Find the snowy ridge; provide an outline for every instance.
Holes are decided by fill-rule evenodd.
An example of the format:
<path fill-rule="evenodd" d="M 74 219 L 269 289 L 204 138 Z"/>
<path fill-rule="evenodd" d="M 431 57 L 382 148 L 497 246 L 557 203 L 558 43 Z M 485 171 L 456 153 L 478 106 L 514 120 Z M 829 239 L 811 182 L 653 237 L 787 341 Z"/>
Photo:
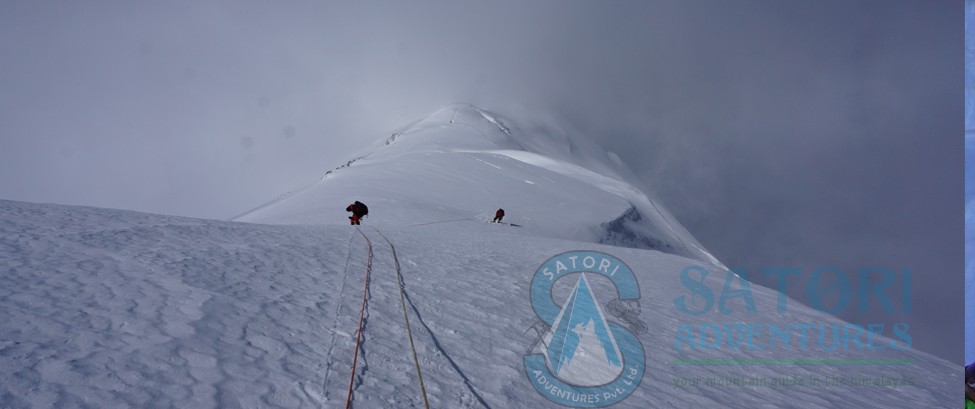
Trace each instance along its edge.
<path fill-rule="evenodd" d="M 526 119 L 514 121 L 474 106 L 458 104 L 445 107 L 379 140 L 356 159 L 326 173 L 322 180 L 296 194 L 273 201 L 235 219 L 239 221 L 281 224 L 342 224 L 346 219 L 345 208 L 353 199 L 368 203 L 372 222 L 390 225 L 409 225 L 445 219 L 490 219 L 497 208 L 505 208 L 509 221 L 523 226 L 532 235 L 651 249 L 694 258 L 718 266 L 722 266 L 674 217 L 637 186 L 631 173 L 617 156 L 607 153 L 582 136 L 565 134 L 555 126 Z M 625 214 L 639 214 L 623 222 L 619 218 Z"/>
<path fill-rule="evenodd" d="M 114 210 L 0 201 L 0 384 L 0 402 L 4 408 L 155 407 L 192 408 L 339 408 L 345 405 L 368 252 L 365 242 L 351 226 L 277 226 L 193 219 Z M 432 408 L 557 408 L 533 389 L 523 371 L 522 357 L 533 338 L 525 333 L 535 319 L 527 286 L 534 271 L 548 256 L 571 250 L 588 249 L 613 253 L 635 270 L 642 294 L 641 313 L 651 331 L 638 337 L 646 350 L 647 374 L 634 393 L 615 407 L 843 408 L 884 407 L 952 407 L 960 401 L 957 368 L 944 360 L 913 350 L 858 351 L 842 349 L 831 352 L 734 349 L 682 352 L 673 347 L 678 324 L 762 322 L 782 324 L 816 322 L 842 326 L 838 319 L 793 303 L 786 314 L 774 314 L 778 293 L 753 285 L 758 314 L 745 312 L 741 302 L 731 302 L 732 314 L 679 314 L 672 301 L 685 291 L 676 272 L 697 261 L 664 253 L 528 236 L 521 230 L 468 220 L 409 227 L 377 225 L 361 229 L 374 245 L 362 343 L 352 399 L 355 408 L 423 407 L 403 319 L 396 269 L 399 265 L 418 357 Z M 675 378 L 741 376 L 787 379 L 793 376 L 913 378 L 913 387 L 784 387 L 678 386 Z M 907 359 L 912 365 L 712 366 L 675 366 L 677 359 L 863 359 L 867 353 L 871 359 Z M 728 271 L 711 267 L 705 285 L 719 292 Z M 560 280 L 554 296 L 561 303 L 568 298 L 574 280 Z M 607 282 L 589 276 L 592 292 L 605 302 Z"/>
<path fill-rule="evenodd" d="M 752 285 L 757 312 L 748 312 L 739 298 L 730 302 L 731 313 L 686 314 L 675 309 L 675 298 L 688 292 L 679 272 L 692 265 L 708 271 L 700 283 L 719 295 L 730 272 L 716 260 L 661 206 L 636 187 L 619 157 L 600 151 L 587 141 L 526 120 L 514 121 L 468 105 L 449 106 L 376 142 L 369 151 L 326 173 L 318 183 L 281 197 L 238 218 L 246 223 L 184 218 L 105 209 L 0 201 L 0 408 L 156 407 L 175 408 L 342 408 L 350 397 L 355 408 L 424 407 L 418 367 L 432 408 L 548 408 L 557 406 L 537 392 L 525 373 L 525 351 L 540 345 L 528 331 L 539 322 L 531 304 L 530 283 L 535 269 L 550 256 L 574 250 L 606 251 L 626 262 L 637 278 L 641 302 L 628 311 L 649 331 L 635 331 L 646 356 L 646 374 L 631 395 L 614 407 L 834 408 L 839 407 L 949 407 L 958 403 L 957 370 L 951 363 L 915 350 L 864 351 L 828 341 L 836 350 L 722 348 L 687 351 L 675 347 L 679 325 L 822 324 L 824 340 L 849 332 L 841 320 L 793 302 L 784 314 L 776 311 L 780 293 Z M 607 320 L 624 325 L 601 311 L 604 304 L 614 315 L 615 290 L 604 276 L 555 280 L 551 299 L 568 311 L 550 353 L 567 378 L 593 381 L 589 368 L 606 361 L 599 382 L 615 376 L 620 352 L 607 335 Z M 751 379 L 838 378 L 912 379 L 909 386 L 772 387 L 696 385 L 692 379 L 746 377 Z M 910 365 L 678 365 L 684 359 L 722 360 L 861 359 L 909 361 Z M 347 224 L 344 207 L 356 198 L 369 204 L 370 214 L 361 230 Z M 521 229 L 486 223 L 501 206 Z M 771 343 L 773 335 L 762 333 L 757 343 Z M 576 354 L 581 344 L 594 354 Z M 878 335 L 878 344 L 893 342 Z"/>

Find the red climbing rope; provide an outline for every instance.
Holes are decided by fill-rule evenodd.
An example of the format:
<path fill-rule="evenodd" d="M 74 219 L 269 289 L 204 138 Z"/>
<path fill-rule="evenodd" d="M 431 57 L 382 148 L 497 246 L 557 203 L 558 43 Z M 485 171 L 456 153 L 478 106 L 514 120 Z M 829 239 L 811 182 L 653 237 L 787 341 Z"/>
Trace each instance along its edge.
<path fill-rule="evenodd" d="M 350 408 L 356 371 L 357 368 L 358 352 L 360 345 L 364 319 L 364 314 L 367 302 L 367 296 L 373 253 L 371 241 L 366 236 L 359 227 L 355 227 L 366 241 L 368 249 L 368 253 L 366 265 L 364 286 L 362 299 L 362 303 L 355 347 L 354 352 L 354 356 L 346 405 L 346 409 Z"/>

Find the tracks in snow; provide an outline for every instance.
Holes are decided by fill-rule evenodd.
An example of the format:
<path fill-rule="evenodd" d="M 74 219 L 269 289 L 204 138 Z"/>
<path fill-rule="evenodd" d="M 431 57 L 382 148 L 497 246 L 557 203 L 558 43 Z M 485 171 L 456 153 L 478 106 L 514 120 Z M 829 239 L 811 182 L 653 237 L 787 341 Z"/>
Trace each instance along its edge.
<path fill-rule="evenodd" d="M 366 239 L 368 247 L 368 256 L 366 266 L 361 308 L 355 346 L 353 354 L 353 360 L 349 386 L 346 404 L 346 409 L 351 406 L 352 395 L 355 385 L 355 378 L 360 347 L 362 346 L 362 335 L 365 324 L 365 313 L 367 306 L 369 291 L 370 276 L 373 258 L 373 250 L 371 242 L 361 229 L 357 228 L 361 236 Z M 364 357 L 365 353 L 365 349 L 363 347 L 363 375 L 368 367 Z"/>
<path fill-rule="evenodd" d="M 346 408 L 354 407 L 354 402 L 370 407 L 417 407 L 429 409 L 430 404 L 424 379 L 424 369 L 448 377 L 433 385 L 431 393 L 441 405 L 445 403 L 442 388 L 457 389 L 462 407 L 490 407 L 475 389 L 470 380 L 446 351 L 425 321 L 408 293 L 396 247 L 390 239 L 378 229 L 372 228 L 378 238 L 358 227 L 350 238 L 345 270 L 338 296 L 323 386 L 323 406 L 330 396 L 341 394 L 335 381 L 346 365 L 352 367 L 346 397 Z M 363 285 L 362 302 L 359 306 L 359 325 L 354 336 L 338 330 L 343 326 L 347 328 L 357 324 L 349 319 L 354 310 L 352 303 L 343 302 L 347 288 L 358 281 Z M 365 243 L 365 270 L 362 281 L 355 279 L 355 253 L 360 248 L 351 242 L 360 235 Z M 411 325 L 411 317 L 420 323 L 421 332 L 414 335 Z M 393 280 L 385 279 L 385 271 L 394 272 Z M 373 246 L 384 241 L 386 246 Z M 393 297 L 400 300 L 398 308 Z M 373 270 L 379 275 L 372 279 Z"/>
<path fill-rule="evenodd" d="M 357 232 L 364 240 L 367 253 L 363 286 L 363 295 L 359 313 L 360 318 L 352 350 L 351 371 L 345 408 L 352 407 L 352 402 L 363 402 L 366 406 L 424 407 L 429 408 L 419 360 L 417 356 L 404 300 L 405 296 L 399 261 L 394 246 L 390 240 L 377 229 L 372 228 L 387 244 L 390 256 L 387 261 L 377 263 L 377 272 L 392 269 L 396 272 L 395 280 L 370 279 L 374 263 L 374 240 L 362 229 L 357 227 Z M 333 342 L 328 353 L 329 359 L 324 382 L 324 395 L 328 400 L 331 369 L 335 364 L 333 358 L 334 340 L 339 331 L 343 293 L 349 274 L 348 263 L 340 292 L 333 334 Z M 392 300 L 398 291 L 402 308 L 396 309 Z M 370 326 L 367 317 L 384 324 L 380 326 Z M 391 324 L 398 321 L 405 323 L 405 327 Z M 341 358 L 345 353 L 335 350 L 337 357 Z M 349 260 L 353 251 L 350 238 Z M 384 268 L 390 260 L 393 268 Z"/>
<path fill-rule="evenodd" d="M 416 350 L 413 336 L 406 307 L 405 294 L 405 283 L 402 277 L 400 265 L 395 247 L 387 237 L 374 227 L 373 229 L 386 241 L 392 253 L 399 291 L 401 304 L 408 337 L 418 379 L 424 403 L 425 408 L 429 409 L 429 403 Z"/>
<path fill-rule="evenodd" d="M 348 282 L 348 271 L 352 253 L 352 242 L 355 237 L 354 233 L 349 237 L 347 257 L 343 271 L 342 283 L 337 296 L 339 302 L 336 302 L 335 310 L 333 314 L 335 318 L 334 322 L 331 328 L 332 335 L 329 347 L 326 353 L 326 357 L 331 357 L 334 349 L 340 323 L 341 309 L 342 305 L 341 301 L 344 297 L 345 289 Z M 333 363 L 330 358 L 326 363 L 322 392 L 322 396 L 327 400 L 329 389 L 329 379 Z M 366 266 L 367 270 L 372 266 Z M 368 250 L 371 252 L 371 248 Z"/>

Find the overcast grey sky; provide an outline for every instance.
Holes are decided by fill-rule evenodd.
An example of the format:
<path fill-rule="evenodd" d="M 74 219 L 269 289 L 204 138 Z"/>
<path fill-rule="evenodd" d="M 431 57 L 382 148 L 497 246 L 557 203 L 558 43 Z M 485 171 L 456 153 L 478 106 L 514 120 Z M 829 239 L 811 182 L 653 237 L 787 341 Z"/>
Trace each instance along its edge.
<path fill-rule="evenodd" d="M 963 360 L 962 234 L 963 138 L 963 2 L 814 1 L 803 1 L 257 2 L 172 1 L 0 2 L 0 198 L 109 207 L 208 218 L 227 218 L 317 179 L 322 172 L 348 160 L 351 151 L 449 102 L 469 102 L 496 111 L 551 115 L 620 154 L 664 204 L 727 265 L 755 271 L 765 266 L 815 266 L 912 268 L 915 276 L 915 313 L 908 318 L 917 347 L 959 363 Z M 891 317 L 849 314 L 843 317 L 856 322 L 892 322 Z"/>

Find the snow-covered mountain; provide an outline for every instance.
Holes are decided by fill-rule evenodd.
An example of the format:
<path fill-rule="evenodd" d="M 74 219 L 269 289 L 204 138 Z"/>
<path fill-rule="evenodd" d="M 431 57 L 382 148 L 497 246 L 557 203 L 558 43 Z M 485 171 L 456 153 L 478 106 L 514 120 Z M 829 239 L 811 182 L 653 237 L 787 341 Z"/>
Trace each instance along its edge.
<path fill-rule="evenodd" d="M 862 350 L 849 342 L 850 326 L 834 317 L 794 302 L 778 313 L 781 294 L 757 285 L 750 288 L 757 311 L 749 312 L 740 298 L 729 301 L 730 312 L 681 313 L 675 301 L 685 295 L 698 308 L 680 274 L 688 266 L 701 266 L 699 284 L 718 295 L 733 275 L 715 261 L 666 212 L 634 187 L 623 164 L 583 141 L 467 106 L 452 106 L 400 130 L 312 186 L 256 209 L 234 221 L 204 220 L 124 211 L 0 200 L 0 408 L 343 408 L 393 408 L 424 407 L 424 389 L 431 408 L 559 408 L 540 393 L 526 369 L 529 353 L 554 345 L 549 355 L 569 378 L 587 380 L 583 363 L 623 361 L 622 377 L 631 375 L 631 352 L 641 349 L 646 370 L 630 385 L 632 392 L 613 408 L 785 408 L 952 407 L 960 403 L 960 368 L 937 357 L 910 349 Z M 533 278 L 550 257 L 579 250 L 609 254 L 627 263 L 640 301 L 622 300 L 609 277 L 618 271 L 593 264 L 592 274 L 564 274 L 544 297 L 555 306 L 549 337 L 534 306 Z M 679 326 L 737 328 L 750 323 L 785 328 L 790 345 L 769 331 L 747 335 L 759 344 L 778 343 L 779 348 L 755 349 L 701 335 L 699 342 L 720 347 L 688 350 Z M 357 198 L 371 207 L 363 226 L 348 226 L 344 207 Z M 518 227 L 485 223 L 499 206 Z M 821 334 L 830 349 L 805 348 L 817 341 L 813 334 Z M 875 343 L 887 345 L 893 341 L 876 335 Z M 796 380 L 824 382 L 796 386 Z M 591 356 L 574 353 L 587 346 Z"/>
<path fill-rule="evenodd" d="M 506 221 L 525 227 L 528 232 L 542 236 L 656 250 L 697 259 L 717 265 L 721 265 L 666 209 L 638 188 L 632 173 L 615 154 L 605 152 L 587 138 L 564 133 L 557 126 L 526 118 L 516 122 L 474 106 L 458 104 L 445 107 L 381 139 L 352 160 L 327 173 L 315 184 L 262 206 L 234 219 L 248 222 L 286 224 L 317 224 L 340 223 L 347 218 L 344 208 L 355 199 L 370 206 L 369 223 L 401 226 L 452 220 L 471 219 L 490 220 L 498 208 L 506 209 Z"/>

